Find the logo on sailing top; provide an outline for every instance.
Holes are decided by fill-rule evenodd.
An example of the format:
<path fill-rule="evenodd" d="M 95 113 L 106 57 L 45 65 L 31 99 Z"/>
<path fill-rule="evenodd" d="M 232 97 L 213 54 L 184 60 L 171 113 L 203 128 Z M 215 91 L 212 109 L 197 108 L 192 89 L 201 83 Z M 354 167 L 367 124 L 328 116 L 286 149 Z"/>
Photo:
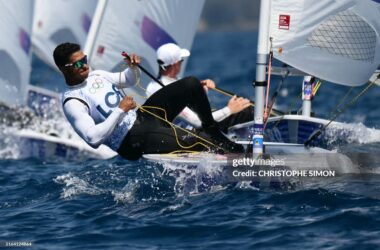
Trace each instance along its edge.
<path fill-rule="evenodd" d="M 288 30 L 289 30 L 290 26 L 290 15 L 286 15 L 282 14 L 279 17 L 279 29 Z"/>
<path fill-rule="evenodd" d="M 89 90 L 90 93 L 93 94 L 94 94 L 99 90 L 104 87 L 104 85 L 101 79 L 100 78 L 96 78 L 95 81 L 94 83 L 93 81 L 91 88 Z"/>

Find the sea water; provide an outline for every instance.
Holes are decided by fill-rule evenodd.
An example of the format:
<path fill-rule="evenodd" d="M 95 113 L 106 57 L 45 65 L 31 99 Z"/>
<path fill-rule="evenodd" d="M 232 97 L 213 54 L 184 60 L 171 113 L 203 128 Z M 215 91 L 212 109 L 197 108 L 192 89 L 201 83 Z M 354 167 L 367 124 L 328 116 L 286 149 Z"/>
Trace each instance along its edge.
<path fill-rule="evenodd" d="M 349 123 L 352 128 L 342 136 L 346 139 L 336 144 L 334 150 L 360 152 L 363 158 L 355 159 L 366 166 L 370 164 L 373 171 L 360 175 L 345 175 L 332 178 L 321 178 L 312 182 L 307 179 L 295 185 L 262 187 L 245 182 L 221 184 L 212 180 L 213 173 L 207 172 L 207 159 L 197 171 L 186 165 L 175 171 L 169 166 L 152 163 L 142 159 L 135 162 L 126 161 L 119 157 L 107 160 L 68 161 L 60 159 L 29 159 L 17 160 L 11 159 L 12 147 L 9 142 L 2 140 L 2 159 L 0 165 L 0 247 L 24 246 L 29 249 L 234 249 L 378 249 L 380 245 L 380 177 L 377 171 L 380 167 L 377 162 L 367 160 L 380 152 L 380 117 L 378 107 L 380 90 L 375 86 L 337 120 Z M 239 32 L 223 33 L 199 33 L 195 39 L 185 74 L 215 80 L 218 86 L 243 96 L 254 97 L 252 84 L 255 74 L 255 52 L 257 36 L 255 32 Z M 328 119 L 331 112 L 349 88 L 324 82 L 313 103 L 315 115 Z M 302 79 L 286 79 L 276 108 L 286 110 L 301 90 Z M 214 107 L 222 107 L 229 99 L 211 90 L 209 94 Z M 59 75 L 50 72 L 45 78 L 46 83 L 62 81 Z M 280 79 L 274 77 L 271 89 L 275 89 Z M 42 75 L 45 69 L 41 66 L 37 69 Z M 338 135 L 331 134 L 332 141 Z M 204 179 L 205 172 L 209 178 Z"/>

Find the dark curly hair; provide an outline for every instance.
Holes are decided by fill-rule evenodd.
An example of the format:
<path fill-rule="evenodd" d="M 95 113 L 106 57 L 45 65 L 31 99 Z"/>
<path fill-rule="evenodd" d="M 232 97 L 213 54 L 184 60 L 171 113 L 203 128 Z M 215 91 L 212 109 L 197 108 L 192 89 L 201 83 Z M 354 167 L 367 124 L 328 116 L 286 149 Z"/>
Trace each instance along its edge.
<path fill-rule="evenodd" d="M 68 62 L 71 55 L 76 52 L 80 50 L 80 45 L 73 43 L 72 43 L 66 42 L 68 43 L 63 43 L 57 46 L 54 51 L 53 54 L 54 59 L 55 63 L 58 67 L 62 67 Z"/>

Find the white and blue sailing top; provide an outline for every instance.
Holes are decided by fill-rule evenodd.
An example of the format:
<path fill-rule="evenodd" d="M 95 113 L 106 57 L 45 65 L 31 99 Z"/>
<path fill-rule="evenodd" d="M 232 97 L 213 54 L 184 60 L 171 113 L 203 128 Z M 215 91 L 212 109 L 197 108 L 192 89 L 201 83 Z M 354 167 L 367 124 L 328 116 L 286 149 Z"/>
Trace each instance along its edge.
<path fill-rule="evenodd" d="M 124 88 L 133 86 L 136 81 L 134 72 L 128 68 L 124 72 L 116 73 L 112 73 L 105 71 L 97 70 L 90 72 L 88 77 L 83 83 L 74 86 L 70 86 L 68 90 L 63 93 L 62 98 L 63 111 L 66 117 L 78 135 L 88 143 L 92 147 L 96 148 L 103 143 L 117 152 L 124 138 L 133 125 L 136 119 L 136 111 L 132 110 L 125 112 L 118 107 L 119 103 L 123 98 L 123 96 L 119 89 L 119 86 Z"/>

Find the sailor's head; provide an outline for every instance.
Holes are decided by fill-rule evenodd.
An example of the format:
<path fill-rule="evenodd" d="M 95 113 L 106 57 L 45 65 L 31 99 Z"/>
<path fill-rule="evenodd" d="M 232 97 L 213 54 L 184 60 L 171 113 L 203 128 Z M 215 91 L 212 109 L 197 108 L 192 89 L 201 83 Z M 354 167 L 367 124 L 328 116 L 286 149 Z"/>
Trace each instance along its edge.
<path fill-rule="evenodd" d="M 157 60 L 160 70 L 160 72 L 168 70 L 171 68 L 176 67 L 175 69 L 178 70 L 177 74 L 179 73 L 181 64 L 184 59 L 189 56 L 190 56 L 190 54 L 189 50 L 181 48 L 177 45 L 173 43 L 168 43 L 161 45 L 157 50 Z"/>
<path fill-rule="evenodd" d="M 55 63 L 60 70 L 64 75 L 68 84 L 74 84 L 82 82 L 88 77 L 89 71 L 89 67 L 87 63 L 87 56 L 83 52 L 78 44 L 72 43 L 64 43 L 57 46 L 54 51 L 53 55 Z"/>

